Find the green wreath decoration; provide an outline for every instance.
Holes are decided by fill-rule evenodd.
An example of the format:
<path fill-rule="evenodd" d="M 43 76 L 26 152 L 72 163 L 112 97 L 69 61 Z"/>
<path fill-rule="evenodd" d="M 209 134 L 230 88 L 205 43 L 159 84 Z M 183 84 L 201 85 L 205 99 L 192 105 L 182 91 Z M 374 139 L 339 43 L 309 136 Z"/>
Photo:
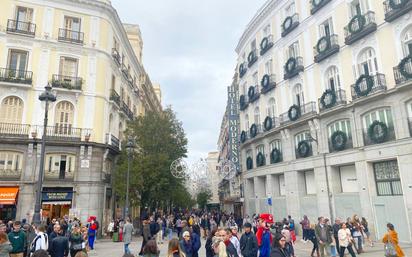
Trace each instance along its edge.
<path fill-rule="evenodd" d="M 253 167 L 253 159 L 250 157 L 249 156 L 246 160 L 246 165 L 248 170 L 252 169 Z"/>
<path fill-rule="evenodd" d="M 300 108 L 298 105 L 293 105 L 289 108 L 288 112 L 288 116 L 290 121 L 296 121 L 300 116 L 301 115 Z M 295 115 L 293 115 L 293 111 L 295 111 Z"/>
<path fill-rule="evenodd" d="M 301 157 L 305 157 L 309 156 L 310 150 L 310 144 L 305 140 L 298 143 L 298 148 L 297 148 L 299 156 Z"/>
<path fill-rule="evenodd" d="M 332 146 L 334 150 L 339 151 L 344 150 L 346 146 L 347 140 L 348 139 L 346 133 L 342 131 L 335 131 L 331 136 L 331 140 Z"/>
<path fill-rule="evenodd" d="M 374 85 L 374 83 L 373 79 L 370 75 L 366 74 L 364 74 L 360 76 L 355 83 L 354 89 L 357 95 L 360 96 L 367 96 L 371 91 Z M 360 86 L 363 80 L 366 80 L 366 84 L 367 86 L 365 90 L 362 90 Z"/>
<path fill-rule="evenodd" d="M 321 38 L 320 38 L 317 43 L 316 48 L 317 52 L 320 54 L 324 53 L 325 52 L 330 49 L 331 45 L 331 42 L 330 37 L 326 36 L 325 36 Z M 323 49 L 321 49 L 322 43 L 324 43 L 326 40 L 326 47 Z"/>
<path fill-rule="evenodd" d="M 267 116 L 264 121 L 264 127 L 266 131 L 267 131 L 271 130 L 273 126 L 273 122 L 271 117 Z"/>
<path fill-rule="evenodd" d="M 282 25 L 283 30 L 285 31 L 289 29 L 292 25 L 293 24 L 293 20 L 291 16 L 288 16 L 284 21 Z M 285 25 L 290 24 L 287 26 Z"/>
<path fill-rule="evenodd" d="M 271 153 L 271 162 L 272 164 L 277 163 L 280 161 L 281 157 L 281 152 L 276 148 L 274 148 Z"/>
<path fill-rule="evenodd" d="M 320 102 L 323 108 L 325 108 L 325 109 L 333 107 L 336 103 L 336 92 L 332 90 L 328 89 L 321 95 Z M 325 102 L 325 100 L 327 96 L 330 96 L 330 102 L 328 103 Z"/>
<path fill-rule="evenodd" d="M 263 154 L 259 152 L 256 157 L 256 163 L 258 167 L 264 166 L 265 164 L 265 158 Z"/>
<path fill-rule="evenodd" d="M 246 132 L 244 131 L 242 131 L 240 137 L 241 144 L 242 142 L 243 144 L 246 140 Z"/>
<path fill-rule="evenodd" d="M 261 50 L 266 50 L 268 49 L 269 41 L 267 37 L 264 37 L 261 42 L 260 44 Z"/>
<path fill-rule="evenodd" d="M 250 86 L 248 90 L 249 101 L 251 98 L 252 100 L 255 95 L 255 87 L 254 86 Z"/>
<path fill-rule="evenodd" d="M 393 0 L 389 0 L 389 4 L 390 8 L 394 10 L 403 8 L 409 1 L 410 0 L 400 0 L 400 2 L 399 3 L 395 3 L 395 1 Z"/>
<path fill-rule="evenodd" d="M 371 122 L 373 123 L 369 126 L 368 131 L 368 135 L 371 140 L 376 143 L 381 143 L 385 141 L 388 135 L 388 129 L 387 125 L 383 122 L 375 120 L 375 121 Z"/>
<path fill-rule="evenodd" d="M 321 5 L 324 0 L 314 0 L 312 1 L 313 7 L 317 7 Z"/>
<path fill-rule="evenodd" d="M 408 62 L 412 62 L 412 54 L 402 59 L 399 65 L 399 70 L 402 76 L 403 76 L 408 79 L 412 79 L 412 73 L 410 73 L 406 70 L 406 66 Z"/>
<path fill-rule="evenodd" d="M 296 59 L 294 57 L 290 57 L 287 61 L 285 65 L 285 69 L 286 73 L 290 74 L 292 72 L 296 69 L 297 63 Z"/>
<path fill-rule="evenodd" d="M 262 78 L 261 82 L 261 86 L 265 88 L 266 88 L 268 87 L 270 82 L 270 78 L 268 74 L 265 74 Z"/>
<path fill-rule="evenodd" d="M 250 63 L 254 60 L 255 56 L 255 55 L 254 51 L 251 51 L 248 56 L 248 62 Z"/>
<path fill-rule="evenodd" d="M 245 107 L 246 103 L 246 100 L 244 95 L 241 95 L 240 98 L 239 103 L 241 108 Z"/>
<path fill-rule="evenodd" d="M 257 134 L 257 128 L 256 124 L 252 124 L 250 128 L 250 132 L 251 138 L 254 138 Z"/>
<path fill-rule="evenodd" d="M 366 23 L 366 18 L 362 15 L 355 15 L 350 21 L 348 25 L 348 29 L 351 34 L 357 33 L 363 29 Z M 359 27 L 355 30 L 353 28 L 353 24 L 354 26 L 355 22 L 358 22 Z"/>

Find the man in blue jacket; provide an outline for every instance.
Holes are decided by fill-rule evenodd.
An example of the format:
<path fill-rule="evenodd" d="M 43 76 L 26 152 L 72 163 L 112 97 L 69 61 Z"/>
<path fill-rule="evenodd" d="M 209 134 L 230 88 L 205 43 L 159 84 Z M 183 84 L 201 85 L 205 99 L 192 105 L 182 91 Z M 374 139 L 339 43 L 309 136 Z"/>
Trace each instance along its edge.
<path fill-rule="evenodd" d="M 252 225 L 249 223 L 245 223 L 244 226 L 244 231 L 245 233 L 241 236 L 240 243 L 241 252 L 243 257 L 257 257 L 258 249 L 258 245 L 256 236 L 252 233 L 251 228 L 252 230 Z"/>

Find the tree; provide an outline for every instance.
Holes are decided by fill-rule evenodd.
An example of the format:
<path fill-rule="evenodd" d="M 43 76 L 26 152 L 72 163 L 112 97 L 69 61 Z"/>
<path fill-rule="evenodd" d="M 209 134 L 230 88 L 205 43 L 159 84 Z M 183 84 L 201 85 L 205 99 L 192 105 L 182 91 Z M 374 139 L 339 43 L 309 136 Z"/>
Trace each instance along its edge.
<path fill-rule="evenodd" d="M 187 140 L 181 122 L 177 120 L 176 115 L 170 107 L 161 112 L 148 112 L 144 115 L 129 123 L 126 132 L 126 136 L 134 138 L 137 146 L 132 157 L 132 163 L 130 169 L 129 194 L 132 206 L 137 206 L 153 208 L 164 208 L 173 206 L 190 204 L 190 196 L 184 185 L 184 179 L 175 178 L 171 175 L 170 168 L 171 163 L 177 159 L 186 157 L 187 149 Z M 125 193 L 125 181 L 127 169 L 127 154 L 124 148 L 120 155 L 114 179 L 114 184 L 115 192 L 123 202 Z M 191 206 L 180 206 L 183 207 L 193 207 Z"/>
<path fill-rule="evenodd" d="M 197 197 L 197 202 L 198 206 L 200 209 L 204 209 L 206 206 L 208 202 L 212 197 L 212 191 L 211 193 L 210 189 L 204 188 L 198 193 L 196 199 Z"/>

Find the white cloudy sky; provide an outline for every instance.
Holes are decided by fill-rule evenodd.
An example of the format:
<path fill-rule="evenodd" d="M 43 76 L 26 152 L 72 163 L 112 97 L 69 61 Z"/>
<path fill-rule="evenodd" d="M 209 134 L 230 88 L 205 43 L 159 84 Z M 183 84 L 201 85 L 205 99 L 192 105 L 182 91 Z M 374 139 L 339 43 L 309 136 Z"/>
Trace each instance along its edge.
<path fill-rule="evenodd" d="M 221 121 L 226 102 L 226 88 L 231 82 L 236 62 L 236 55 L 234 50 L 241 35 L 247 24 L 266 0 L 111 0 L 117 10 L 122 21 L 128 23 L 140 24 L 144 43 L 143 63 L 152 80 L 160 83 L 162 88 L 164 105 L 172 105 L 183 125 L 189 141 L 189 149 L 188 156 L 190 162 L 205 157 L 209 151 L 216 150 Z"/>

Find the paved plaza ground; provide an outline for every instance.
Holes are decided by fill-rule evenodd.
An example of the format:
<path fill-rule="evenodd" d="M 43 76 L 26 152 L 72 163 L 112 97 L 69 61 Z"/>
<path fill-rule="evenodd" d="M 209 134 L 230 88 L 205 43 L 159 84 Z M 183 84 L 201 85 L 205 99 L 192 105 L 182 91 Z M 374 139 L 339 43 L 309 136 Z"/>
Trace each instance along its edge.
<path fill-rule="evenodd" d="M 89 256 L 94 257 L 122 257 L 123 253 L 123 243 L 120 242 L 116 243 L 106 239 L 102 239 L 97 241 L 96 245 L 96 249 L 89 254 Z M 297 257 L 309 257 L 310 255 L 312 244 L 309 242 L 305 244 L 298 240 L 295 246 L 295 252 Z M 372 248 L 366 246 L 365 253 L 358 256 L 365 257 L 384 257 L 383 244 L 377 244 Z M 140 249 L 141 243 L 141 237 L 137 237 L 139 238 L 135 238 L 130 246 L 132 253 L 136 255 Z M 167 241 L 162 245 L 160 245 L 160 257 L 166 257 L 167 249 Z M 406 256 L 412 257 L 412 245 L 403 246 Z M 205 252 L 204 245 L 206 241 L 202 240 L 202 246 L 199 252 L 199 257 L 205 257 Z"/>

